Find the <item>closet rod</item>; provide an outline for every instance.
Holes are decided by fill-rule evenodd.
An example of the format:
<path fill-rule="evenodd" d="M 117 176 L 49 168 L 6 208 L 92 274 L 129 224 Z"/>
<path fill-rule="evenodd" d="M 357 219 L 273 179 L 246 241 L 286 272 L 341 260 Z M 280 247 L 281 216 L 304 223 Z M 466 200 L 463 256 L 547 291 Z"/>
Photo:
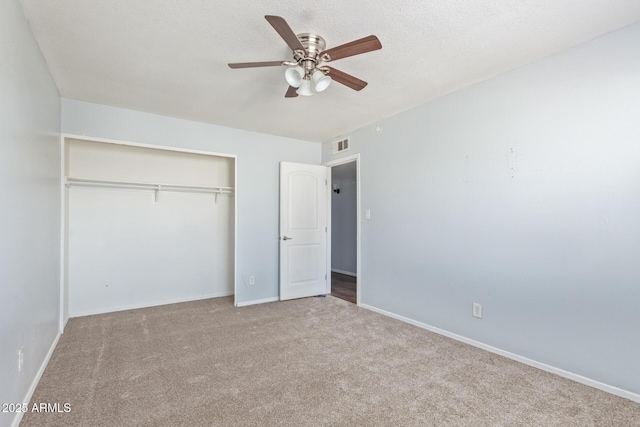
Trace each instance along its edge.
<path fill-rule="evenodd" d="M 146 189 L 158 191 L 172 191 L 195 192 L 206 193 L 225 194 L 233 194 L 235 190 L 231 187 L 217 187 L 195 186 L 164 184 L 147 183 L 120 181 L 89 179 L 66 177 L 66 187 L 77 186 L 91 186 L 115 188 Z"/>

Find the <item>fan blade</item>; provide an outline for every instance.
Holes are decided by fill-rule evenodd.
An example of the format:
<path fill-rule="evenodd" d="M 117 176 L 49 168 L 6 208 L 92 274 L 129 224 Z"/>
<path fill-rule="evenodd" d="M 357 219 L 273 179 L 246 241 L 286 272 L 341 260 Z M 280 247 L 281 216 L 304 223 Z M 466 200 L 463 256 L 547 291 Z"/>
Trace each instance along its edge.
<path fill-rule="evenodd" d="M 266 15 L 265 18 L 272 26 L 292 50 L 302 50 L 306 54 L 306 50 L 296 35 L 287 23 L 283 18 L 278 16 Z"/>
<path fill-rule="evenodd" d="M 285 95 L 285 98 L 291 98 L 296 97 L 298 96 L 297 92 L 297 88 L 290 86 L 289 87 Z"/>
<path fill-rule="evenodd" d="M 353 76 L 331 67 L 322 67 L 329 70 L 328 76 L 333 80 L 357 91 L 359 91 L 365 87 L 366 87 L 368 83 Z"/>
<path fill-rule="evenodd" d="M 327 62 L 372 51 L 381 49 L 382 45 L 377 37 L 373 35 L 329 49 L 320 53 L 319 58 Z"/>
<path fill-rule="evenodd" d="M 259 62 L 237 63 L 229 63 L 228 66 L 233 69 L 244 68 L 262 67 L 275 66 L 279 66 L 284 65 L 284 61 L 270 61 L 266 62 Z"/>

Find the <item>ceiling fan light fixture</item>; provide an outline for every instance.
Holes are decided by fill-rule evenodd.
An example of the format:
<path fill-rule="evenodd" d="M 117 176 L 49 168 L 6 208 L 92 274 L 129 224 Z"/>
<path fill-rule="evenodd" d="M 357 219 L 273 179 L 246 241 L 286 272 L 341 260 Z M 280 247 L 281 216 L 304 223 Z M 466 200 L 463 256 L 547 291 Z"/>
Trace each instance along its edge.
<path fill-rule="evenodd" d="M 301 80 L 302 81 L 297 91 L 295 92 L 299 95 L 304 96 L 312 96 L 314 93 L 312 87 L 312 83 L 310 79 L 306 78 Z"/>
<path fill-rule="evenodd" d="M 376 36 L 372 35 L 328 49 L 324 38 L 314 33 L 295 33 L 283 17 L 272 15 L 265 15 L 265 18 L 292 51 L 293 60 L 234 63 L 227 64 L 231 69 L 261 67 L 286 66 L 285 78 L 289 86 L 285 94 L 285 98 L 294 98 L 299 95 L 310 96 L 317 92 L 321 92 L 327 89 L 331 82 L 335 81 L 356 91 L 360 91 L 367 86 L 367 82 L 332 67 L 321 65 L 325 62 L 329 62 L 381 49 L 382 45 Z"/>
<path fill-rule="evenodd" d="M 314 88 L 316 92 L 321 92 L 325 90 L 329 86 L 331 82 L 331 78 L 323 73 L 323 72 L 317 69 L 313 72 L 312 76 Z"/>
<path fill-rule="evenodd" d="M 294 67 L 289 67 L 285 72 L 285 78 L 288 84 L 293 87 L 298 88 L 302 84 L 305 74 L 305 70 L 300 66 L 298 65 Z"/>

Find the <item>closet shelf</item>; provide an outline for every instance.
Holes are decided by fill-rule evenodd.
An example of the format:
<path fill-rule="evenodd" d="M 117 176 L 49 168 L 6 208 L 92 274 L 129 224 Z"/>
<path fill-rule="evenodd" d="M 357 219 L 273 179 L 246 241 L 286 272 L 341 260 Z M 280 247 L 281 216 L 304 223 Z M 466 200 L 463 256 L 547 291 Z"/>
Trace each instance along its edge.
<path fill-rule="evenodd" d="M 69 188 L 73 186 L 86 187 L 121 188 L 147 190 L 151 190 L 156 192 L 155 197 L 157 203 L 158 197 L 160 191 L 187 192 L 200 193 L 208 193 L 215 194 L 216 203 L 218 194 L 227 194 L 234 195 L 234 187 L 223 187 L 193 186 L 136 182 L 103 180 L 67 177 L 65 185 Z"/>

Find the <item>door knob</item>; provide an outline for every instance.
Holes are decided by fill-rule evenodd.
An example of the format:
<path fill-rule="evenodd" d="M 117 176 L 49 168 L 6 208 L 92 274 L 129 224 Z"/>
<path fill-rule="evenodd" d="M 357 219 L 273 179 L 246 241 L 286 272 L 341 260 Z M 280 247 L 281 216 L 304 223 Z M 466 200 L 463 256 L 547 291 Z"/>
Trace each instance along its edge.
<path fill-rule="evenodd" d="M 285 236 L 284 237 L 283 235 L 282 240 L 292 240 L 292 238 Z"/>

